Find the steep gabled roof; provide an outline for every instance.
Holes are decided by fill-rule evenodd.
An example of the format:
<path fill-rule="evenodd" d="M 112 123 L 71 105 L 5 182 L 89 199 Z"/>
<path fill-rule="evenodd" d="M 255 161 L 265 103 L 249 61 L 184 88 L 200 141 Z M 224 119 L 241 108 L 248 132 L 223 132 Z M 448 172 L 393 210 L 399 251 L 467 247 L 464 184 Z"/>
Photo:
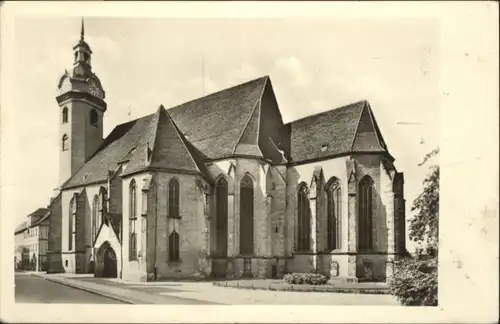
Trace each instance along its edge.
<path fill-rule="evenodd" d="M 51 214 L 51 210 L 50 209 L 46 209 L 45 214 L 44 212 L 43 216 L 36 222 L 37 223 L 31 226 L 35 226 L 42 223 L 47 219 L 49 218 Z"/>
<path fill-rule="evenodd" d="M 197 149 L 205 154 L 208 158 L 213 159 L 232 155 L 244 129 L 245 129 L 248 121 L 262 95 L 263 89 L 269 77 L 265 76 L 209 95 L 183 104 L 167 110 L 179 129 L 184 135 Z"/>
<path fill-rule="evenodd" d="M 275 163 L 281 163 L 286 162 L 285 154 L 288 154 L 286 142 L 288 143 L 287 134 L 283 132 L 283 120 L 277 104 L 271 82 L 270 78 L 267 78 L 262 90 L 260 97 L 242 130 L 232 154 L 260 157 L 267 159 Z"/>
<path fill-rule="evenodd" d="M 168 110 L 169 117 L 182 138 L 181 142 L 185 144 L 195 161 L 196 169 L 205 174 L 206 169 L 203 160 L 211 158 L 217 158 L 231 155 L 250 116 L 261 97 L 268 78 L 266 76 L 209 95 L 177 106 Z M 159 116 L 157 112 L 118 126 L 110 133 L 96 152 L 72 177 L 63 184 L 63 188 L 75 187 L 106 180 L 108 170 L 115 170 L 118 162 L 128 161 L 127 170 L 122 171 L 124 175 L 139 169 L 146 160 L 144 155 L 148 146 L 152 148 L 157 144 L 151 141 L 156 135 L 157 120 Z M 193 167 L 179 164 L 179 166 L 195 169 Z"/>
<path fill-rule="evenodd" d="M 276 164 L 299 163 L 311 160 L 355 152 L 388 152 L 368 102 L 362 101 L 288 123 L 284 125 L 269 76 L 265 76 L 209 95 L 166 110 L 162 106 L 157 112 L 118 126 L 111 132 L 93 156 L 68 180 L 63 184 L 63 188 L 75 187 L 106 180 L 109 170 L 116 170 L 119 163 L 128 162 L 120 175 L 125 175 L 150 168 L 197 172 L 209 178 L 205 162 L 209 160 L 241 155 L 267 159 Z"/>
<path fill-rule="evenodd" d="M 34 226 L 42 221 L 42 219 L 44 220 L 47 218 L 44 216 L 50 215 L 50 209 L 46 208 L 39 208 L 27 216 L 31 218 L 31 226 Z"/>
<path fill-rule="evenodd" d="M 26 216 L 31 218 L 31 222 L 30 226 L 28 226 L 28 221 L 23 221 L 20 225 L 16 227 L 15 232 L 15 234 L 18 234 L 24 231 L 29 227 L 33 227 L 37 226 L 43 223 L 46 219 L 50 217 L 51 213 L 50 209 L 48 208 L 38 208 L 38 209 Z"/>
<path fill-rule="evenodd" d="M 200 172 L 204 168 L 204 164 L 199 159 L 200 166 L 192 155 L 197 153 L 195 148 L 189 145 L 188 142 L 171 117 L 168 111 L 161 107 L 159 114 L 160 114 L 159 124 L 150 166 L 154 168 L 161 168 L 185 171 Z"/>
<path fill-rule="evenodd" d="M 162 105 L 150 120 L 150 124 L 146 129 L 136 148 L 131 155 L 128 164 L 121 176 L 124 176 L 139 171 L 151 169 L 170 170 L 189 172 L 200 173 L 208 178 L 208 172 L 204 163 L 204 157 L 198 150 L 189 143 L 180 131 L 166 109 Z"/>
<path fill-rule="evenodd" d="M 134 146 L 121 160 L 121 162 L 126 162 L 126 168 L 124 165 L 121 176 L 124 176 L 145 169 L 149 164 L 151 157 L 151 153 L 154 147 L 160 120 L 160 109 L 158 109 L 156 113 L 152 114 L 146 126 L 144 125 L 141 136 Z"/>
<path fill-rule="evenodd" d="M 108 135 L 94 155 L 63 185 L 63 188 L 67 188 L 84 185 L 100 181 L 106 181 L 109 170 L 115 170 L 119 161 L 125 158 L 130 158 L 128 155 L 137 145 L 139 141 L 150 126 L 154 113 L 141 118 L 116 126 L 112 132 Z"/>
<path fill-rule="evenodd" d="M 371 109 L 367 101 L 361 101 L 338 108 L 291 122 L 285 126 L 290 133 L 290 155 L 292 163 L 296 163 L 343 154 L 359 152 L 388 152 L 378 127 L 372 115 Z"/>
<path fill-rule="evenodd" d="M 361 114 L 357 127 L 355 137 L 351 149 L 352 152 L 372 152 L 387 151 L 387 148 L 382 138 L 381 134 L 370 107 L 368 102 L 366 102 Z"/>

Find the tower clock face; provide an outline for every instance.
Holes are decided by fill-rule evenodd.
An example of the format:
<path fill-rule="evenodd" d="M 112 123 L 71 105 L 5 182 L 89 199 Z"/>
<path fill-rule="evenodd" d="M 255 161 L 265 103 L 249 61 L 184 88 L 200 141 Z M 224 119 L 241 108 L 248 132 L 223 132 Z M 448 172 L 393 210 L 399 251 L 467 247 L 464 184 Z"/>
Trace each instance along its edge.
<path fill-rule="evenodd" d="M 92 79 L 89 80 L 89 92 L 93 95 L 97 97 L 102 99 L 103 95 L 102 89 L 100 87 L 96 80 L 92 78 Z"/>

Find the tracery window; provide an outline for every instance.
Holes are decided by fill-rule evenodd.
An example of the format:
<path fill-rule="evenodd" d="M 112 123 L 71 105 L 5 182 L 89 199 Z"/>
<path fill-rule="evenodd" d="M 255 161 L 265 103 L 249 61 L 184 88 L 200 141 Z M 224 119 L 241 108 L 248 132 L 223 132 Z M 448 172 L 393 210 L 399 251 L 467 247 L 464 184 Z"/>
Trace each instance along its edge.
<path fill-rule="evenodd" d="M 362 250 L 367 250 L 372 249 L 373 245 L 373 180 L 369 176 L 365 176 L 359 183 L 358 198 L 358 216 L 359 220 L 358 225 L 358 248 Z"/>
<path fill-rule="evenodd" d="M 341 235 L 342 203 L 342 193 L 339 180 L 336 178 L 332 178 L 327 184 L 326 188 L 327 200 L 327 226 L 328 230 L 327 234 L 328 240 L 328 249 L 330 250 L 341 249 Z"/>
<path fill-rule="evenodd" d="M 226 180 L 221 177 L 216 183 L 215 189 L 216 203 L 216 250 L 218 255 L 223 256 L 227 256 L 227 242 L 228 220 L 228 184 Z"/>
<path fill-rule="evenodd" d="M 173 218 L 178 218 L 180 217 L 179 212 L 179 184 L 178 180 L 174 178 L 174 179 L 170 180 L 168 187 L 168 217 Z"/>
<path fill-rule="evenodd" d="M 240 254 L 254 254 L 254 196 L 253 180 L 249 175 L 245 175 L 240 183 Z"/>
<path fill-rule="evenodd" d="M 169 236 L 168 245 L 169 257 L 169 261 L 173 262 L 178 261 L 180 261 L 180 249 L 179 245 L 180 241 L 179 234 L 174 230 Z"/>
<path fill-rule="evenodd" d="M 297 204 L 298 218 L 298 228 L 297 251 L 300 252 L 306 252 L 310 250 L 310 230 L 311 226 L 310 221 L 310 212 L 308 194 L 308 189 L 306 183 L 299 184 Z"/>
<path fill-rule="evenodd" d="M 99 228 L 100 224 L 100 223 L 98 219 L 99 211 L 99 199 L 98 195 L 95 195 L 94 198 L 93 202 L 92 215 L 92 232 L 93 236 L 92 237 L 92 242 L 94 242 L 97 235 L 97 232 Z"/>
<path fill-rule="evenodd" d="M 137 243 L 136 224 L 137 220 L 136 209 L 137 209 L 136 204 L 136 185 L 135 180 L 131 180 L 129 187 L 129 260 L 132 261 L 137 260 Z"/>

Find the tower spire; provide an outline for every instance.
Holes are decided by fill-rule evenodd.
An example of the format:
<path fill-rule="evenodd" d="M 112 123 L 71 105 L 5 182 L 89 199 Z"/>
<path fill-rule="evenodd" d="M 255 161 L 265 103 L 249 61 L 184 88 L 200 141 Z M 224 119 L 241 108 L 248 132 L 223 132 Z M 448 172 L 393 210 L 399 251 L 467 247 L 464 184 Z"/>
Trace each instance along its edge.
<path fill-rule="evenodd" d="M 81 23 L 81 31 L 80 36 L 81 36 L 80 38 L 83 42 L 84 38 L 84 19 L 82 16 Z"/>

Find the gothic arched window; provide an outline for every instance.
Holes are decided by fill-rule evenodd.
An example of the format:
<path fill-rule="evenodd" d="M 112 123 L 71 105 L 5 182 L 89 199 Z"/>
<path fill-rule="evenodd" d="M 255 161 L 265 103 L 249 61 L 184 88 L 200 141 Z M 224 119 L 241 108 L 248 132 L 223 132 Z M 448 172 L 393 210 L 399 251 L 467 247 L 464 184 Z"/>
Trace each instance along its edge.
<path fill-rule="evenodd" d="M 305 252 L 310 250 L 310 216 L 309 201 L 307 192 L 308 192 L 307 186 L 305 183 L 301 183 L 298 190 L 297 205 L 298 224 L 297 229 L 298 229 L 297 248 L 297 252 Z"/>
<path fill-rule="evenodd" d="M 339 180 L 336 178 L 331 178 L 328 182 L 326 187 L 327 201 L 327 226 L 328 230 L 327 234 L 328 240 L 328 249 L 330 250 L 341 249 L 341 228 L 342 210 L 341 206 L 342 198 L 342 193 Z"/>
<path fill-rule="evenodd" d="M 358 198 L 358 249 L 363 250 L 367 250 L 372 249 L 373 245 L 373 219 L 372 221 L 373 213 L 373 180 L 369 176 L 365 176 L 359 183 Z"/>
<path fill-rule="evenodd" d="M 97 127 L 98 125 L 99 120 L 98 113 L 94 110 L 96 109 L 92 109 L 90 112 L 90 124 L 93 126 Z"/>
<path fill-rule="evenodd" d="M 245 175 L 240 183 L 240 254 L 250 255 L 249 254 L 254 254 L 254 197 L 253 180 L 249 175 Z"/>
<path fill-rule="evenodd" d="M 137 236 L 135 232 L 133 232 L 130 234 L 129 243 L 129 261 L 133 261 L 137 260 Z"/>
<path fill-rule="evenodd" d="M 98 208 L 99 213 L 98 217 L 99 217 L 98 225 L 100 226 L 103 222 L 108 225 L 108 219 L 106 213 L 107 198 L 106 189 L 103 187 L 100 188 L 99 199 L 99 210 Z"/>
<path fill-rule="evenodd" d="M 227 248 L 228 214 L 228 184 L 226 180 L 221 176 L 216 183 L 215 189 L 216 201 L 216 249 L 217 253 L 221 256 L 227 256 Z"/>
<path fill-rule="evenodd" d="M 137 248 L 136 227 L 136 223 L 137 219 L 136 214 L 136 185 L 135 180 L 131 180 L 129 188 L 129 261 L 137 260 Z"/>
<path fill-rule="evenodd" d="M 67 134 L 64 134 L 62 138 L 62 151 L 65 151 L 69 149 L 69 139 Z"/>
<path fill-rule="evenodd" d="M 100 223 L 99 219 L 98 221 L 99 205 L 99 199 L 98 195 L 95 195 L 94 198 L 93 202 L 92 215 L 92 232 L 93 236 L 92 237 L 92 242 L 94 242 L 96 238 L 98 229 L 99 229 Z"/>
<path fill-rule="evenodd" d="M 133 180 L 130 182 L 129 191 L 129 218 L 131 219 L 135 219 L 136 217 L 136 185 L 135 180 Z"/>
<path fill-rule="evenodd" d="M 71 201 L 70 204 L 68 228 L 68 249 L 69 251 L 73 250 L 75 242 L 76 236 L 76 219 L 77 205 L 76 196 L 74 196 Z"/>
<path fill-rule="evenodd" d="M 173 218 L 178 218 L 180 217 L 179 212 L 179 184 L 178 180 L 174 178 L 174 179 L 170 180 L 169 184 L 168 185 L 168 217 Z"/>
<path fill-rule="evenodd" d="M 174 230 L 169 236 L 168 242 L 169 257 L 169 261 L 173 262 L 181 260 L 180 259 L 180 245 L 179 247 L 180 241 L 179 234 Z"/>
<path fill-rule="evenodd" d="M 68 122 L 68 108 L 66 107 L 64 107 L 62 111 L 62 122 L 63 124 Z"/>

